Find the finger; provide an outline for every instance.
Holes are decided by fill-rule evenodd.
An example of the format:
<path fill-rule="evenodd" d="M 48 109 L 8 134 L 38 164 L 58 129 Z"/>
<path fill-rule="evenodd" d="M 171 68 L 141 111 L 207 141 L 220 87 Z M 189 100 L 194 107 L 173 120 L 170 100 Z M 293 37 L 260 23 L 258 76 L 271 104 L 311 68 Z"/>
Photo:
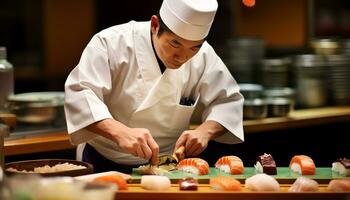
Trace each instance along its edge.
<path fill-rule="evenodd" d="M 185 147 L 186 146 L 182 145 L 180 147 L 176 149 L 174 153 L 176 158 L 179 160 L 183 160 L 185 157 L 185 151 L 184 153 L 185 149 Z"/>
<path fill-rule="evenodd" d="M 195 150 L 194 151 L 192 155 L 193 156 L 197 156 L 201 153 L 202 153 L 205 148 L 201 147 L 200 147 Z"/>
<path fill-rule="evenodd" d="M 197 143 L 195 144 L 190 145 L 190 146 L 186 151 L 186 155 L 189 156 L 194 156 L 194 153 L 199 147 L 200 149 L 200 145 Z"/>
<path fill-rule="evenodd" d="M 143 148 L 141 148 L 145 156 L 146 157 L 144 158 L 148 160 L 151 159 L 152 155 L 152 151 L 148 145 L 149 144 L 142 144 L 141 147 Z"/>
<path fill-rule="evenodd" d="M 188 139 L 187 141 L 186 139 L 185 148 L 186 155 L 191 155 L 190 153 L 192 152 L 191 148 L 192 150 L 193 146 L 197 144 L 194 139 Z"/>
<path fill-rule="evenodd" d="M 155 141 L 152 136 L 149 136 L 147 140 L 148 146 L 149 146 L 152 153 L 151 160 L 151 164 L 153 165 L 157 165 L 159 161 L 158 154 L 159 156 L 159 147 L 157 143 Z"/>
<path fill-rule="evenodd" d="M 187 137 L 182 134 L 177 141 L 175 145 L 174 152 L 182 146 L 184 146 L 186 143 Z"/>
<path fill-rule="evenodd" d="M 142 150 L 140 144 L 139 146 L 138 144 L 133 147 L 135 148 L 137 155 L 137 157 L 144 158 L 145 158 L 145 156 Z"/>

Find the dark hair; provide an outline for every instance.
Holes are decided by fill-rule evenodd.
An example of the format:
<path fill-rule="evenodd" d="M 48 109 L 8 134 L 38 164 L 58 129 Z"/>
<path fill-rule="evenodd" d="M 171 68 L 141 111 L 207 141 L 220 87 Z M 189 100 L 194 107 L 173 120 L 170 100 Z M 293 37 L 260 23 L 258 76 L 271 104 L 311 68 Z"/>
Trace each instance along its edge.
<path fill-rule="evenodd" d="M 163 34 L 164 32 L 168 32 L 173 33 L 165 24 L 162 19 L 161 20 L 160 14 L 155 15 L 157 16 L 159 24 L 159 30 L 157 36 L 160 37 L 162 33 Z"/>

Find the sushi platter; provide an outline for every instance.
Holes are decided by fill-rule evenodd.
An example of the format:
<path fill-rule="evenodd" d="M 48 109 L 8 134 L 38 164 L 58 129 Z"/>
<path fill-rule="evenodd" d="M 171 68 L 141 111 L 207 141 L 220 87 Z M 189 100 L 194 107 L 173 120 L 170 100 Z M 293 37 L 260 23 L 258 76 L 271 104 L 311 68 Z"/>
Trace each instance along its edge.
<path fill-rule="evenodd" d="M 287 200 L 290 199 L 296 199 L 300 200 L 307 199 L 322 199 L 343 200 L 350 198 L 350 192 L 328 192 L 326 184 L 320 184 L 318 192 L 300 192 L 298 193 L 288 192 L 288 188 L 290 187 L 290 184 L 280 184 L 281 188 L 279 192 L 252 192 L 245 189 L 240 190 L 242 191 L 218 191 L 211 188 L 209 184 L 199 184 L 197 191 L 180 191 L 178 185 L 179 184 L 172 184 L 170 189 L 163 191 L 152 191 L 143 189 L 139 184 L 129 184 L 128 190 L 122 191 L 118 191 L 115 196 L 115 200 L 120 200 L 137 199 L 141 200 L 148 199 L 165 199 L 169 200 L 176 199 L 189 199 L 194 200 L 198 199 L 202 200 L 211 199 L 219 200 L 232 199 L 246 199 L 263 200 L 270 199 L 268 200 L 281 199 Z"/>
<path fill-rule="evenodd" d="M 218 168 L 210 167 L 208 175 L 197 175 L 176 170 L 170 172 L 165 176 L 168 176 L 172 183 L 177 183 L 179 179 L 190 176 L 197 178 L 199 183 L 208 184 L 210 179 L 219 176 L 230 176 L 235 178 L 244 184 L 245 179 L 249 178 L 257 173 L 254 167 L 245 167 L 245 170 L 243 174 L 232 175 L 221 171 Z M 316 181 L 321 184 L 327 184 L 330 180 L 335 179 L 340 179 L 345 177 L 332 171 L 331 168 L 317 167 L 315 175 L 304 175 Z M 277 175 L 272 176 L 281 184 L 290 184 L 294 182 L 294 181 L 301 175 L 290 171 L 289 167 L 277 167 Z M 131 183 L 140 183 L 140 179 L 143 176 L 139 174 L 137 169 L 134 169 L 132 174 Z"/>

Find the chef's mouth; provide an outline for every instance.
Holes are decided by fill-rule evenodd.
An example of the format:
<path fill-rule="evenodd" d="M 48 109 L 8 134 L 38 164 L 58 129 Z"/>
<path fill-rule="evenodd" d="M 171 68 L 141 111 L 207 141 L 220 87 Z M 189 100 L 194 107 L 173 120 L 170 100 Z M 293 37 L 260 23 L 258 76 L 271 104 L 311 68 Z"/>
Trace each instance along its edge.
<path fill-rule="evenodd" d="M 179 68 L 183 63 L 178 62 L 174 61 L 168 63 L 170 64 L 170 65 L 174 67 Z"/>

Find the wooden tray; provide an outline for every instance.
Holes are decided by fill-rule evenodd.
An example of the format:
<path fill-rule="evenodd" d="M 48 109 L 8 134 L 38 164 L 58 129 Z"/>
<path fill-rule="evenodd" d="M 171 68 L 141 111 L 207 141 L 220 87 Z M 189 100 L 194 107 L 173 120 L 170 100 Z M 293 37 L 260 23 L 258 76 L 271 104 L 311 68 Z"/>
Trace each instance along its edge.
<path fill-rule="evenodd" d="M 252 176 L 256 174 L 255 168 L 251 167 L 245 167 L 245 172 L 241 175 L 232 175 L 222 172 L 215 168 L 210 168 L 208 175 L 199 176 L 184 172 L 175 170 L 166 175 L 169 177 L 172 183 L 177 183 L 180 178 L 192 176 L 197 178 L 199 183 L 209 183 L 209 179 L 220 175 L 223 176 L 232 176 L 238 180 L 242 183 L 244 183 L 245 179 Z M 316 168 L 316 175 L 308 175 L 304 176 L 315 180 L 321 184 L 327 184 L 330 180 L 335 179 L 346 178 L 350 178 L 350 177 L 345 177 L 333 172 L 332 172 L 331 168 Z M 273 175 L 280 184 L 292 184 L 300 175 L 296 173 L 290 171 L 288 167 L 277 167 L 277 175 Z M 140 183 L 141 176 L 135 168 L 132 175 L 131 183 Z"/>
<path fill-rule="evenodd" d="M 128 190 L 124 191 L 118 191 L 115 197 L 116 200 L 123 200 L 136 199 L 141 200 L 150 199 L 154 200 L 155 199 L 177 200 L 181 199 L 202 200 L 213 199 L 218 200 L 239 199 L 250 200 L 248 199 L 261 200 L 278 200 L 284 199 L 282 200 L 296 199 L 301 200 L 308 199 L 320 199 L 345 200 L 350 198 L 350 192 L 332 192 L 327 190 L 327 184 L 319 184 L 319 192 L 305 192 L 297 193 L 287 192 L 291 184 L 281 184 L 281 190 L 278 192 L 251 192 L 244 188 L 240 191 L 233 192 L 227 191 L 218 191 L 211 189 L 208 184 L 200 184 L 197 191 L 180 191 L 178 184 L 173 184 L 169 190 L 165 191 L 151 191 L 141 188 L 140 184 L 128 184 Z"/>
<path fill-rule="evenodd" d="M 41 159 L 37 160 L 30 160 L 22 161 L 7 163 L 5 165 L 5 173 L 8 175 L 23 174 L 27 175 L 28 174 L 38 174 L 42 176 L 48 177 L 55 176 L 77 176 L 89 174 L 93 173 L 93 167 L 92 165 L 88 163 L 75 160 L 59 159 Z M 32 171 L 37 167 L 41 167 L 47 165 L 51 167 L 57 164 L 62 164 L 64 163 L 68 163 L 76 165 L 81 165 L 87 167 L 83 169 L 68 170 L 66 171 L 53 172 L 45 173 L 35 173 L 17 172 L 9 171 L 6 169 L 10 168 L 13 168 L 18 170 L 19 171 L 25 170 L 28 171 Z"/>

